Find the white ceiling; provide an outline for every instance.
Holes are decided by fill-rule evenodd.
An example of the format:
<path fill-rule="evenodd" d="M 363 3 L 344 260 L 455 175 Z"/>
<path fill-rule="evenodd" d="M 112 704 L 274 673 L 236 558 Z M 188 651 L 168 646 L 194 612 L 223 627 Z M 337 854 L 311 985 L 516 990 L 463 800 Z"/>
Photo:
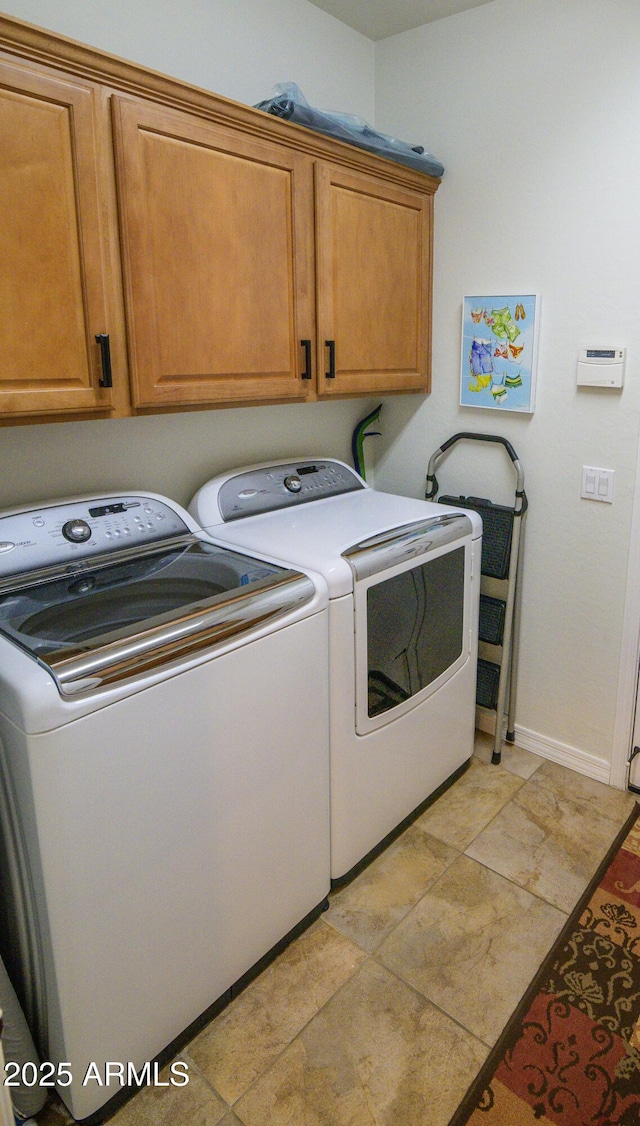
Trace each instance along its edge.
<path fill-rule="evenodd" d="M 475 7 L 492 1 L 490 0 L 311 0 L 314 4 L 372 40 L 378 40 Z"/>

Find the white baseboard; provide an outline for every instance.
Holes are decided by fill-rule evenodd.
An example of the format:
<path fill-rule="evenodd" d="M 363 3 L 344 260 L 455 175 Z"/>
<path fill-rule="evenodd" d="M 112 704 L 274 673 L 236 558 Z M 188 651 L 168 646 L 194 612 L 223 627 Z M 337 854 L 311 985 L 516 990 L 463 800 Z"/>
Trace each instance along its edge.
<path fill-rule="evenodd" d="M 573 746 L 556 741 L 515 724 L 515 743 L 522 748 L 606 784 L 610 784 L 611 772 L 611 765 L 609 761 L 592 755 Z M 476 725 L 480 730 L 493 734 L 494 728 L 494 715 L 478 709 L 476 715 Z"/>

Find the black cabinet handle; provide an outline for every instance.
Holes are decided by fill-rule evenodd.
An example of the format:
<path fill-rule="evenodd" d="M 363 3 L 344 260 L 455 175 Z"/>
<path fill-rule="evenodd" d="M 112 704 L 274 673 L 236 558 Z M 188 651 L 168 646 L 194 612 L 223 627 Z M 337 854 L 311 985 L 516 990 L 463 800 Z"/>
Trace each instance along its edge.
<path fill-rule="evenodd" d="M 326 379 L 335 379 L 336 375 L 335 360 L 335 340 L 326 340 L 325 345 L 329 350 L 329 370 L 325 374 Z"/>
<path fill-rule="evenodd" d="M 311 339 L 304 339 L 299 342 L 305 351 L 305 367 L 301 375 L 301 379 L 309 380 L 312 378 L 311 361 Z"/>
<path fill-rule="evenodd" d="M 109 388 L 113 387 L 110 350 L 110 342 L 108 334 L 96 334 L 95 339 L 100 347 L 102 371 L 103 375 L 99 382 L 100 387 Z"/>

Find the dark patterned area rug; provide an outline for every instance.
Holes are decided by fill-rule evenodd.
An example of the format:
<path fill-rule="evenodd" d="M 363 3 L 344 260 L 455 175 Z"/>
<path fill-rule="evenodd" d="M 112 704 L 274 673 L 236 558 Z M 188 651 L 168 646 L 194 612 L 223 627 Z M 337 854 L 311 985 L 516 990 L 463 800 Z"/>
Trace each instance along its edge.
<path fill-rule="evenodd" d="M 640 821 L 638 804 L 619 835 L 449 1125 L 451 1126 L 640 1126 Z"/>

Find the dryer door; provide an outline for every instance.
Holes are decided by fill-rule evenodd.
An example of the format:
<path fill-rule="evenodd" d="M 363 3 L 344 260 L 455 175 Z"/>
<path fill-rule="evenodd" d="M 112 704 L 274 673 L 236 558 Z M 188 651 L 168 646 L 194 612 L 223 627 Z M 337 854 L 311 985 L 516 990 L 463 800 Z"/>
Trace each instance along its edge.
<path fill-rule="evenodd" d="M 471 570 L 472 546 L 470 522 L 466 517 L 454 514 L 425 521 L 355 546 L 347 555 L 355 572 L 356 732 L 362 736 L 394 720 L 433 694 L 472 657 Z M 376 561 L 385 563 L 379 570 Z"/>

